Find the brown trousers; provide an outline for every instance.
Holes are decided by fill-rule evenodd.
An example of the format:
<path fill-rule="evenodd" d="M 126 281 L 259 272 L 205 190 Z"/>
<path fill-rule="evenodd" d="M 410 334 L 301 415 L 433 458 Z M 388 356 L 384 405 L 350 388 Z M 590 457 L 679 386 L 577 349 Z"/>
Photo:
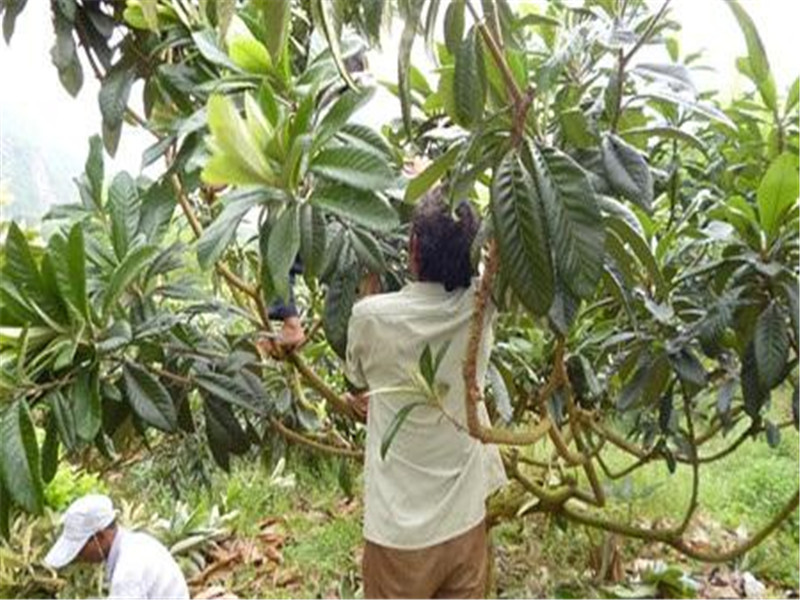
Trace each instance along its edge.
<path fill-rule="evenodd" d="M 366 541 L 362 564 L 365 598 L 484 598 L 488 571 L 488 555 L 487 528 L 484 521 L 477 526 L 454 538 L 427 548 L 408 550 L 389 548 Z"/>

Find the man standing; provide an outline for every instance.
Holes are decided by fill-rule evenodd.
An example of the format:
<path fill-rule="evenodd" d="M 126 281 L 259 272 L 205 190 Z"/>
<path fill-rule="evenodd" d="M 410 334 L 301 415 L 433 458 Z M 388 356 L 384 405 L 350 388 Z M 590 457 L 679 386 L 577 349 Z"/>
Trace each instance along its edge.
<path fill-rule="evenodd" d="M 61 535 L 45 558 L 45 564 L 55 569 L 60 569 L 75 560 L 91 563 L 105 562 L 107 574 L 110 584 L 110 598 L 150 598 L 189 599 L 189 594 L 186 582 L 177 564 L 167 549 L 154 538 L 144 533 L 127 531 L 116 524 L 116 516 L 111 500 L 105 495 L 92 494 L 83 497 L 72 503 L 64 515 L 64 528 Z"/>
<path fill-rule="evenodd" d="M 409 244 L 409 269 L 416 280 L 397 292 L 366 297 L 354 306 L 348 332 L 347 377 L 361 392 L 350 397 L 367 415 L 363 578 L 365 597 L 451 598 L 484 596 L 488 564 L 485 499 L 506 481 L 498 449 L 468 436 L 465 424 L 465 390 L 462 373 L 475 297 L 475 282 L 469 254 L 479 224 L 468 202 L 462 202 L 453 217 L 439 190 L 431 191 L 414 213 Z M 420 405 L 409 412 L 383 459 L 380 452 L 381 442 L 398 412 L 409 403 L 421 401 L 418 394 L 397 392 L 414 386 L 414 374 L 427 344 L 433 356 L 444 353 L 435 377 L 437 386 L 444 391 L 440 406 Z M 484 379 L 491 347 L 493 316 L 487 314 L 482 346 L 478 359 L 478 377 Z M 479 405 L 480 419 L 489 424 L 485 406 Z"/>

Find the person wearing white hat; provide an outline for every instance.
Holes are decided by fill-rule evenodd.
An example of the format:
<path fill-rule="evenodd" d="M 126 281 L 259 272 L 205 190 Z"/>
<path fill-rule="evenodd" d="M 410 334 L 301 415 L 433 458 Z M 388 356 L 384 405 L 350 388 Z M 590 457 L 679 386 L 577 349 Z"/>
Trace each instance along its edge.
<path fill-rule="evenodd" d="M 145 533 L 128 531 L 116 524 L 116 514 L 111 499 L 104 495 L 90 494 L 77 500 L 70 505 L 63 518 L 64 527 L 60 536 L 45 558 L 45 564 L 57 570 L 76 560 L 92 563 L 105 562 L 107 575 L 110 582 L 110 598 L 160 598 L 189 599 L 189 593 L 185 579 L 177 564 L 167 549 L 158 541 Z"/>

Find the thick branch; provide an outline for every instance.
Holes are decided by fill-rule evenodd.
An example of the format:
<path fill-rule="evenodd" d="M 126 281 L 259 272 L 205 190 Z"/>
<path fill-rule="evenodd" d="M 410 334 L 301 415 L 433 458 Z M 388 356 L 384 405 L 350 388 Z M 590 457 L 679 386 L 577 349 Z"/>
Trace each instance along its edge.
<path fill-rule="evenodd" d="M 362 451 L 328 445 L 309 438 L 288 428 L 275 418 L 271 418 L 270 423 L 274 429 L 288 440 L 307 446 L 315 450 L 329 454 L 347 457 L 363 461 L 364 455 Z"/>

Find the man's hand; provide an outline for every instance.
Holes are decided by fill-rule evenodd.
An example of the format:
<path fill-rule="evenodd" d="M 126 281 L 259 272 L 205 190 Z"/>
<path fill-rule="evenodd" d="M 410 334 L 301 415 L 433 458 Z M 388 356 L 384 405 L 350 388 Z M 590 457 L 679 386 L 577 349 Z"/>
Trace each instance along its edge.
<path fill-rule="evenodd" d="M 362 392 L 346 393 L 345 395 L 345 399 L 352 409 L 354 413 L 362 422 L 366 421 L 368 410 L 369 395 L 367 391 Z"/>
<path fill-rule="evenodd" d="M 289 317 L 284 320 L 280 334 L 274 335 L 262 334 L 256 343 L 261 352 L 268 355 L 277 360 L 282 360 L 290 352 L 296 349 L 305 342 L 306 338 L 300 319 L 297 317 Z"/>

